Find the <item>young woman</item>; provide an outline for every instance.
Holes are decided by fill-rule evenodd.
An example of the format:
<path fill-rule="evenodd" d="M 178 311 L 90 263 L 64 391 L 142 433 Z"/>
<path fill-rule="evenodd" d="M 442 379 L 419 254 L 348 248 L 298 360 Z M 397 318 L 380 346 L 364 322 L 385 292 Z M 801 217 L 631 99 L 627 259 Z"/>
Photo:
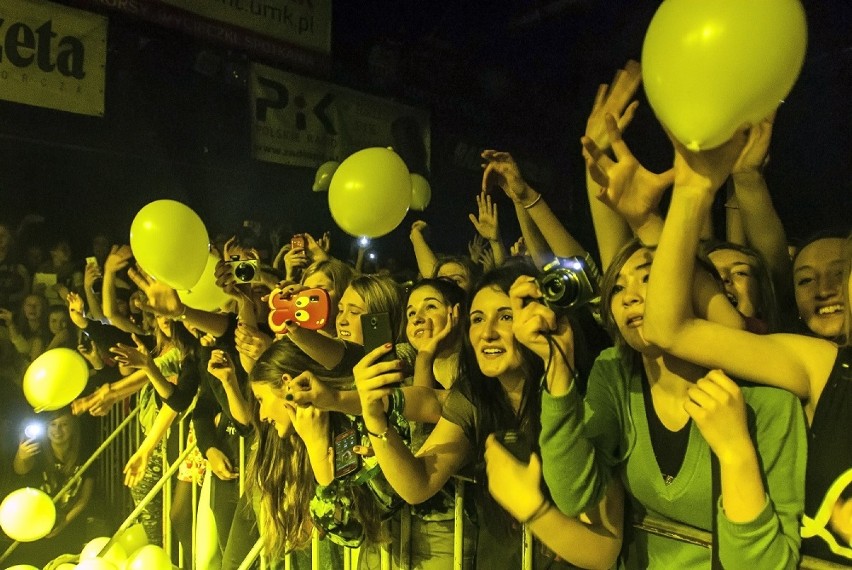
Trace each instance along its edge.
<path fill-rule="evenodd" d="M 817 337 L 841 343 L 849 341 L 844 336 L 849 310 L 844 294 L 845 283 L 842 278 L 845 264 L 844 253 L 845 234 L 820 234 L 807 241 L 799 250 L 794 259 L 793 268 L 793 282 L 795 297 L 799 318 L 808 333 Z"/>
<path fill-rule="evenodd" d="M 6 309 L 0 309 L 0 318 L 7 328 L 9 338 L 20 353 L 32 361 L 42 353 L 52 337 L 48 328 L 48 305 L 44 296 L 36 294 L 30 294 L 25 297 L 19 310 L 15 313 Z"/>
<path fill-rule="evenodd" d="M 803 525 L 803 553 L 848 565 L 852 560 L 850 517 L 849 486 L 852 470 L 852 448 L 848 442 L 852 402 L 851 377 L 852 349 L 824 339 L 790 334 L 758 335 L 722 326 L 695 316 L 688 300 L 692 271 L 692 263 L 698 240 L 694 224 L 710 209 L 715 192 L 727 175 L 735 149 L 735 141 L 713 151 L 692 154 L 675 142 L 675 189 L 653 268 L 648 294 L 648 314 L 644 329 L 646 337 L 679 357 L 709 368 L 719 368 L 736 377 L 789 390 L 801 398 L 810 427 Z M 842 320 L 848 322 L 849 252 L 843 260 L 837 260 L 842 243 L 833 243 L 829 264 L 813 259 L 806 246 L 797 258 L 794 271 L 797 289 L 808 288 L 808 296 L 797 290 L 800 313 L 812 331 L 820 336 L 836 338 L 841 335 Z M 775 411 L 774 424 L 789 431 L 788 423 Z M 777 497 L 770 491 L 771 504 L 779 505 Z"/>
<path fill-rule="evenodd" d="M 402 376 L 399 361 L 377 362 L 390 347 L 380 347 L 366 356 L 354 371 L 364 419 L 375 455 L 388 481 L 407 503 L 420 504 L 437 493 L 454 474 L 481 463 L 486 436 L 497 430 L 513 429 L 521 432 L 530 443 L 538 441 L 539 381 L 544 371 L 542 359 L 518 343 L 513 332 L 513 306 L 508 295 L 509 286 L 521 274 L 533 275 L 529 268 L 508 266 L 489 273 L 474 289 L 470 307 L 464 375 L 456 381 L 444 404 L 443 415 L 419 451 L 414 455 L 386 418 L 383 399 Z M 478 472 L 475 499 L 479 528 L 476 557 L 476 568 L 520 567 L 521 535 L 518 527 L 488 496 L 482 474 Z M 567 519 L 557 534 L 577 546 L 567 559 L 569 563 L 584 565 L 606 559 L 605 568 L 613 564 L 620 545 L 620 530 L 613 526 L 597 531 L 575 520 Z M 535 549 L 539 567 L 558 567 L 566 563 L 557 561 L 554 554 Z"/>
<path fill-rule="evenodd" d="M 363 467 L 345 478 L 335 470 L 334 437 L 346 431 L 352 425 L 341 414 L 324 412 L 310 405 L 295 406 L 285 386 L 308 371 L 321 375 L 318 365 L 286 339 L 275 343 L 261 356 L 250 376 L 250 387 L 258 405 L 258 417 L 262 425 L 258 427 L 258 443 L 249 460 L 249 492 L 259 500 L 258 518 L 268 553 L 273 556 L 307 549 L 314 524 L 321 526 L 334 543 L 355 547 L 363 541 L 369 546 L 386 540 L 381 524 L 384 510 L 368 483 L 372 477 Z M 319 382 L 330 382 L 334 380 L 318 376 Z"/>
<path fill-rule="evenodd" d="M 146 382 L 138 395 L 139 418 L 145 437 L 138 450 L 132 455 L 124 469 L 125 481 L 135 502 L 141 501 L 161 477 L 163 472 L 162 454 L 167 452 L 172 460 L 180 447 L 179 430 L 169 430 L 181 411 L 185 410 L 198 388 L 197 364 L 195 357 L 198 342 L 181 323 L 162 316 L 156 316 L 156 347 L 151 355 L 134 334 L 135 347 L 119 344 L 110 350 L 119 364 L 143 372 Z M 179 476 L 169 515 L 188 560 L 192 560 L 192 516 L 191 499 L 193 476 Z M 141 521 L 152 544 L 162 542 L 162 502 L 159 495 L 142 514 Z M 168 439 L 168 445 L 164 445 L 164 439 Z"/>
<path fill-rule="evenodd" d="M 88 458 L 81 445 L 80 420 L 72 414 L 68 407 L 57 411 L 47 413 L 45 418 L 40 417 L 37 421 L 43 431 L 39 434 L 27 433 L 19 446 L 13 462 L 13 470 L 26 485 L 40 489 L 52 497 L 76 474 L 79 468 Z M 57 512 L 56 526 L 46 538 L 31 544 L 25 544 L 13 554 L 15 560 L 41 566 L 62 553 L 79 551 L 87 540 L 91 540 L 93 528 L 87 525 L 87 515 L 91 515 L 90 504 L 94 493 L 95 482 L 92 471 L 88 471 L 56 502 Z"/>

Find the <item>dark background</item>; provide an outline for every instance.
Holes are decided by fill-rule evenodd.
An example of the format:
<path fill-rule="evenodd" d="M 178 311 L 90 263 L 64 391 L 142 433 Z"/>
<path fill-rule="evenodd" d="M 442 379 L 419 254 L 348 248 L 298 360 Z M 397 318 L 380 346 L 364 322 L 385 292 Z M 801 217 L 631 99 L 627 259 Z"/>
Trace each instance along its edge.
<path fill-rule="evenodd" d="M 412 263 L 407 228 L 418 217 L 432 225 L 431 240 L 438 251 L 461 252 L 474 232 L 466 214 L 473 211 L 480 182 L 479 153 L 484 147 L 512 151 L 528 179 L 541 191 L 566 225 L 589 247 L 595 246 L 585 196 L 579 141 L 598 83 L 607 82 L 627 58 L 639 58 L 644 34 L 658 2 L 585 0 L 423 2 L 416 0 L 333 3 L 332 72 L 314 77 L 429 109 L 432 114 L 431 206 L 423 213 L 411 212 L 396 231 L 376 243 L 379 254 Z M 265 163 L 251 159 L 247 88 L 249 56 L 112 12 L 103 12 L 110 17 L 105 117 L 89 117 L 0 101 L 0 217 L 16 222 L 26 213 L 46 215 L 51 231 L 69 235 L 81 257 L 95 228 L 108 228 L 118 241 L 125 241 L 134 212 L 151 200 L 167 197 L 182 200 L 201 214 L 211 235 L 233 232 L 245 218 L 317 235 L 332 228 L 334 254 L 345 257 L 350 250 L 350 238 L 335 228 L 327 210 L 327 195 L 310 192 L 315 171 Z M 809 23 L 809 43 L 804 72 L 777 116 L 767 177 L 778 210 L 791 238 L 801 238 L 824 227 L 848 227 L 852 192 L 850 96 L 852 84 L 852 3 L 847 0 L 804 1 Z M 625 139 L 652 171 L 666 169 L 672 152 L 644 99 Z M 512 243 L 519 233 L 507 198 L 500 196 L 504 242 Z"/>

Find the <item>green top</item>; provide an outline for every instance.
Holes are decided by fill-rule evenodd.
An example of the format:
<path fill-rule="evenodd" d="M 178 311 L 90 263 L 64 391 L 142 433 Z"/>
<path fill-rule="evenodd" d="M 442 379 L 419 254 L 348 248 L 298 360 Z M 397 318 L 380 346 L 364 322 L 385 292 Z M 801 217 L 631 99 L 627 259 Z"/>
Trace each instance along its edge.
<path fill-rule="evenodd" d="M 688 445 L 681 469 L 671 484 L 666 485 L 653 452 L 645 410 L 641 373 L 629 370 L 613 347 L 599 355 L 590 374 L 585 404 L 573 386 L 565 396 L 555 398 L 546 393 L 542 394 L 542 428 L 540 439 L 544 478 L 559 509 L 573 516 L 599 501 L 613 472 L 617 470 L 630 497 L 632 510 L 638 515 L 647 514 L 712 532 L 712 503 L 711 450 L 692 421 Z M 720 559 L 725 569 L 742 568 L 754 569 L 796 568 L 799 558 L 798 520 L 803 510 L 806 439 L 804 416 L 798 400 L 791 394 L 777 388 L 742 386 L 747 407 L 749 427 L 759 457 L 769 498 L 763 511 L 750 523 L 731 523 L 719 505 L 718 523 Z M 625 533 L 626 543 L 621 563 L 628 568 L 710 568 L 710 550 L 637 530 Z"/>

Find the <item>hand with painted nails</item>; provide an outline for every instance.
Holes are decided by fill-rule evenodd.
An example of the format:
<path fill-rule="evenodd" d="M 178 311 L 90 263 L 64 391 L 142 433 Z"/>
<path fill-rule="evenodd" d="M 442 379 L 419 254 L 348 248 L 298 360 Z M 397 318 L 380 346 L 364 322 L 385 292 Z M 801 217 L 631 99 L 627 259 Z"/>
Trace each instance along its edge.
<path fill-rule="evenodd" d="M 397 359 L 390 361 L 378 361 L 381 357 L 393 351 L 393 345 L 389 343 L 377 348 L 365 355 L 353 369 L 353 374 L 361 403 L 362 415 L 367 429 L 374 433 L 384 433 L 388 427 L 385 405 L 385 399 L 389 396 L 392 389 L 399 386 L 403 378 L 402 365 L 401 361 Z"/>

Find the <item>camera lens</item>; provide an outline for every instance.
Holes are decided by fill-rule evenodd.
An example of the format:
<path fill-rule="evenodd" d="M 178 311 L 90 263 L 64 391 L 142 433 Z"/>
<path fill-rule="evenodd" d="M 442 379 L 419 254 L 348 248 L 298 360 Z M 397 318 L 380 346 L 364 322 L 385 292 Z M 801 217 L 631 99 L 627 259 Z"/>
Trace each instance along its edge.
<path fill-rule="evenodd" d="M 577 300 L 578 292 L 578 285 L 576 277 L 571 271 L 563 270 L 557 270 L 552 273 L 548 274 L 541 280 L 540 287 L 546 303 L 554 307 L 567 308 L 574 304 Z"/>
<path fill-rule="evenodd" d="M 245 282 L 249 282 L 254 278 L 255 274 L 255 268 L 251 264 L 247 263 L 239 263 L 234 270 L 234 276 L 241 281 Z"/>
<path fill-rule="evenodd" d="M 372 317 L 370 321 L 371 326 L 375 327 L 378 323 L 378 321 L 376 317 Z"/>

